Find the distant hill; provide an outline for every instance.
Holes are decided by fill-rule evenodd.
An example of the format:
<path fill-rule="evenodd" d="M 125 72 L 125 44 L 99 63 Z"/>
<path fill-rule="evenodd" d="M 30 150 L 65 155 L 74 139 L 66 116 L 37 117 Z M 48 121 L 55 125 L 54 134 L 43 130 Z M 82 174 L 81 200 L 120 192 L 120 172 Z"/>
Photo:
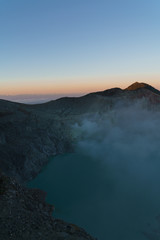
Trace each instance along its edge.
<path fill-rule="evenodd" d="M 160 95 L 160 91 L 151 86 L 151 85 L 144 83 L 134 82 L 136 83 L 134 83 L 125 89 L 123 90 L 134 91 L 139 89 L 143 89 L 141 88 L 146 89 L 147 89 L 155 93 Z"/>
<path fill-rule="evenodd" d="M 131 99 L 129 98 L 135 99 L 139 99 L 143 97 L 144 97 L 149 100 L 153 103 L 160 103 L 160 91 L 151 86 L 150 84 L 136 82 L 124 89 L 118 88 L 114 88 L 103 90 L 105 91 L 94 92 L 86 95 L 86 97 L 93 96 L 99 96 L 108 97 L 114 99 L 116 102 L 116 98 L 126 98 Z"/>

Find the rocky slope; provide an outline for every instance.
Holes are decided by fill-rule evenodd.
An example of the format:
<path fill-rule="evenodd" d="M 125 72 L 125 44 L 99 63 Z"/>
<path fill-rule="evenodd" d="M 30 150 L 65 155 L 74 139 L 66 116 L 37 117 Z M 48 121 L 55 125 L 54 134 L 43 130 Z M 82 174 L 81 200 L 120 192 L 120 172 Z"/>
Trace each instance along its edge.
<path fill-rule="evenodd" d="M 14 103 L 0 100 L 0 154 L 1 158 L 0 163 L 0 168 L 8 174 L 8 175 L 16 177 L 20 181 L 25 181 L 30 179 L 34 177 L 47 162 L 49 156 L 62 153 L 70 150 L 70 140 L 68 131 L 66 126 L 64 123 L 57 115 L 44 113 L 46 111 L 39 112 L 33 109 L 34 110 L 29 109 L 27 105 L 19 104 Z"/>
<path fill-rule="evenodd" d="M 67 223 L 61 220 L 55 219 L 51 216 L 54 209 L 54 207 L 50 205 L 45 202 L 45 193 L 40 190 L 36 189 L 28 189 L 23 187 L 19 184 L 13 179 L 4 175 L 5 174 L 0 173 L 0 207 L 1 211 L 0 218 L 0 239 L 7 240 L 11 239 L 12 240 L 96 240 L 93 238 L 82 229 L 75 225 Z"/>

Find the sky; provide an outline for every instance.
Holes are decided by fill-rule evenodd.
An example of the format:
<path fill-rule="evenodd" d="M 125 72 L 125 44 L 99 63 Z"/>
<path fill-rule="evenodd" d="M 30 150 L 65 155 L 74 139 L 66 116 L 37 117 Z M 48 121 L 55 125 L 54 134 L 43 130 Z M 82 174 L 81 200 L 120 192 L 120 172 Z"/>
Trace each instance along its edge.
<path fill-rule="evenodd" d="M 145 82 L 159 89 L 160 89 L 160 70 L 159 66 L 160 60 L 160 0 L 154 0 L 63 0 L 0 0 L 0 95 L 35 94 L 81 94 L 93 91 L 103 90 L 113 87 L 119 87 L 124 88 L 136 81 Z"/>

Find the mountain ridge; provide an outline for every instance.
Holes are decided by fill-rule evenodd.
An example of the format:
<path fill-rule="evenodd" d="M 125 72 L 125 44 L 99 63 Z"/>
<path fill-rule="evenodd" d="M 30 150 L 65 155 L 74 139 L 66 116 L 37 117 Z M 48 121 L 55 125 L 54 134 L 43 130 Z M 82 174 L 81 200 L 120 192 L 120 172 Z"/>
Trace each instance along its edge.
<path fill-rule="evenodd" d="M 48 163 L 48 157 L 71 151 L 73 142 L 70 125 L 78 121 L 86 115 L 97 113 L 97 112 L 102 114 L 110 110 L 120 101 L 126 103 L 141 99 L 146 99 L 147 104 L 150 104 L 159 108 L 160 102 L 160 98 L 159 91 L 149 85 L 136 82 L 126 89 L 114 88 L 99 92 L 92 93 L 79 97 L 66 97 L 40 104 L 29 105 L 29 104 L 16 103 L 4 100 L 0 100 L 0 151 L 1 157 L 0 164 L 0 168 L 12 177 L 16 176 L 21 181 L 28 181 L 37 175 L 44 165 Z"/>
<path fill-rule="evenodd" d="M 134 83 L 130 85 L 126 88 L 123 89 L 119 87 L 115 87 L 107 89 L 101 91 L 91 92 L 87 94 L 83 95 L 79 97 L 73 96 L 75 97 L 66 97 L 68 96 L 58 98 L 53 100 L 49 100 L 45 102 L 39 103 L 34 103 L 32 104 L 15 102 L 14 101 L 1 98 L 0 100 L 2 104 L 2 102 L 18 104 L 23 106 L 24 105 L 30 105 L 34 106 L 37 105 L 41 105 L 52 102 L 61 101 L 62 99 L 67 101 L 70 100 L 79 99 L 90 96 L 95 95 L 113 97 L 120 96 L 124 96 L 122 95 L 131 92 L 136 92 L 148 90 L 149 91 L 152 93 L 159 95 L 160 95 L 160 91 L 152 86 L 146 83 L 142 82 L 134 82 Z"/>
<path fill-rule="evenodd" d="M 134 92 L 141 90 L 148 90 L 156 94 L 160 95 L 160 91 L 157 89 L 146 83 L 144 83 L 134 82 L 134 83 L 130 85 L 126 88 L 124 89 L 120 89 L 122 88 L 116 87 L 112 88 L 101 91 L 94 92 L 87 94 L 87 96 L 90 95 L 94 94 L 104 96 L 113 96 L 125 94 L 127 92 L 132 91 L 136 91 Z"/>

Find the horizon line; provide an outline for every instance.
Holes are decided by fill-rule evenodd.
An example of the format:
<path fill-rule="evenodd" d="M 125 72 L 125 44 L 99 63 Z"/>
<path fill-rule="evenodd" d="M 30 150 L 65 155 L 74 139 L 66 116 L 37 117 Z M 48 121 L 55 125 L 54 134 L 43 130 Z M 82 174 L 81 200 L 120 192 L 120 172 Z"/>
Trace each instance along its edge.
<path fill-rule="evenodd" d="M 103 91 L 114 88 L 118 88 L 124 90 L 128 87 L 135 83 L 143 83 L 151 86 L 152 87 L 153 87 L 158 90 L 160 90 L 158 87 L 155 87 L 148 83 L 139 81 L 140 82 L 136 81 L 134 82 L 128 86 L 127 84 L 127 87 L 123 88 L 117 86 L 105 88 L 104 86 L 103 90 L 101 86 L 101 88 L 95 88 L 95 86 L 93 90 L 91 87 L 91 90 L 87 89 L 85 91 L 81 91 L 63 92 L 56 93 L 58 92 L 41 93 L 32 93 L 34 92 L 28 93 L 18 93 L 12 94 L 14 93 L 10 94 L 1 94 L 0 92 L 0 97 L 26 97 L 24 96 L 28 97 L 31 96 L 29 97 L 43 96 L 41 97 L 46 96 L 65 96 L 65 94 L 67 98 L 67 95 L 72 95 L 74 96 L 79 95 L 83 95 L 88 94 L 94 92 L 98 92 Z"/>

